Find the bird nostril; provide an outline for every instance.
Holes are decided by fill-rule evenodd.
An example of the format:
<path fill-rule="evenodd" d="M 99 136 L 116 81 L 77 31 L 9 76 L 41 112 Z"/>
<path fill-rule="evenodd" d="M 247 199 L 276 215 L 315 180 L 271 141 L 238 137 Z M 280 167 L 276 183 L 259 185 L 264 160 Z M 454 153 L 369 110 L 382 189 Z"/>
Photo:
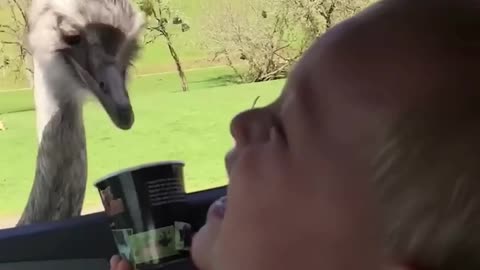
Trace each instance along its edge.
<path fill-rule="evenodd" d="M 99 81 L 99 86 L 101 90 L 104 90 L 102 91 L 107 92 L 107 89 L 105 88 L 105 84 L 102 80 L 100 83 Z"/>

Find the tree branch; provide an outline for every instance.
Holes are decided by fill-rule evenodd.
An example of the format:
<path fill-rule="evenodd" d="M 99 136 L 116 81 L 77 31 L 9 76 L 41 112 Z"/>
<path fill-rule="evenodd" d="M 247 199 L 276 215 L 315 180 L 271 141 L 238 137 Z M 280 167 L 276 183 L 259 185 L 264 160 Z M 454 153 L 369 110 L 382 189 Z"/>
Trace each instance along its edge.
<path fill-rule="evenodd" d="M 10 0 L 14 2 L 18 10 L 21 14 L 24 22 L 25 22 L 24 26 L 25 26 L 29 25 L 27 24 L 28 20 L 27 15 L 23 7 L 21 7 L 21 6 L 18 2 L 18 0 Z"/>
<path fill-rule="evenodd" d="M 2 63 L 2 68 L 10 68 L 10 70 L 16 74 L 15 79 L 18 79 L 20 74 L 26 71 L 31 74 L 33 73 L 31 69 L 27 67 L 27 56 L 30 55 L 30 51 L 26 47 L 23 41 L 24 34 L 27 30 L 28 25 L 26 8 L 22 0 L 7 0 L 6 2 L 8 6 L 9 16 L 9 23 L 0 24 L 0 33 L 5 34 L 0 36 L 0 44 L 2 48 L 2 52 L 6 53 L 6 47 L 11 47 L 15 49 L 8 52 L 14 52 L 13 56 L 4 58 L 4 63 Z M 31 0 L 27 0 L 28 3 Z"/>
<path fill-rule="evenodd" d="M 12 26 L 3 24 L 0 24 L 0 32 L 5 33 L 7 33 L 7 31 L 8 29 L 9 30 L 12 34 L 17 32 Z M 7 30 L 4 30 L 2 29 L 7 29 Z"/>

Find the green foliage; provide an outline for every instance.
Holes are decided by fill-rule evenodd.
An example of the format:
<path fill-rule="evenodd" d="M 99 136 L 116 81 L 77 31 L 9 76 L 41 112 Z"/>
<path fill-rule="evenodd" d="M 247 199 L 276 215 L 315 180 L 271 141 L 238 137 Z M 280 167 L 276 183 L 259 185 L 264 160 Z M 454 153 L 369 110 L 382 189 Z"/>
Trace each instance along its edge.
<path fill-rule="evenodd" d="M 139 8 L 144 12 L 146 16 L 152 16 L 154 11 L 154 7 L 152 1 L 148 0 L 143 0 L 138 3 L 139 4 Z"/>
<path fill-rule="evenodd" d="M 182 18 L 178 17 L 180 16 L 175 16 L 173 19 L 173 24 L 182 24 L 183 22 Z"/>
<path fill-rule="evenodd" d="M 180 32 L 187 32 L 190 28 L 189 24 L 188 24 L 184 15 L 180 13 L 180 11 L 172 7 L 170 1 L 166 0 L 139 0 L 138 4 L 139 8 L 143 11 L 147 18 L 147 37 L 146 42 L 149 43 L 153 42 L 157 38 L 161 36 L 171 38 L 173 34 L 172 27 L 176 27 L 180 25 Z"/>
<path fill-rule="evenodd" d="M 267 17 L 267 13 L 264 9 L 262 12 L 262 17 L 266 19 Z"/>
<path fill-rule="evenodd" d="M 182 23 L 181 26 L 181 30 L 182 32 L 186 32 L 190 30 L 190 26 L 186 23 Z"/>

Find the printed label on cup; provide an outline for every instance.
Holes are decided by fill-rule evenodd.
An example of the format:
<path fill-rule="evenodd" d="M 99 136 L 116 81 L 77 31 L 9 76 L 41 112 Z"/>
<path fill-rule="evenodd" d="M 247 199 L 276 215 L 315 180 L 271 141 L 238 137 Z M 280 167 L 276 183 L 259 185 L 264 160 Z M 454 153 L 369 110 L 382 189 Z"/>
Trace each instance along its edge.
<path fill-rule="evenodd" d="M 139 270 L 157 269 L 159 265 L 163 265 L 188 258 L 191 243 L 192 231 L 191 225 L 187 222 L 188 211 L 185 199 L 186 195 L 184 188 L 182 163 L 163 163 L 125 171 L 99 181 L 96 185 L 99 191 L 105 211 L 111 222 L 112 233 L 120 255 L 126 259 Z"/>

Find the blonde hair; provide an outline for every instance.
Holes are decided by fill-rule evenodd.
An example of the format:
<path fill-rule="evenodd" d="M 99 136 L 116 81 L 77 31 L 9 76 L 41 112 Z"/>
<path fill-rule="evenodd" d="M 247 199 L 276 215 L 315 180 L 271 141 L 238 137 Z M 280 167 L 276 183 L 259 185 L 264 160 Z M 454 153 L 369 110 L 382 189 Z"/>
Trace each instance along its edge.
<path fill-rule="evenodd" d="M 375 160 L 376 174 L 374 180 L 385 219 L 385 239 L 388 253 L 403 261 L 413 261 L 429 269 L 480 269 L 480 97 L 473 94 L 462 95 L 451 91 L 450 100 L 446 99 L 442 101 L 434 100 L 420 108 L 413 109 L 405 114 L 392 126 L 383 146 Z"/>

